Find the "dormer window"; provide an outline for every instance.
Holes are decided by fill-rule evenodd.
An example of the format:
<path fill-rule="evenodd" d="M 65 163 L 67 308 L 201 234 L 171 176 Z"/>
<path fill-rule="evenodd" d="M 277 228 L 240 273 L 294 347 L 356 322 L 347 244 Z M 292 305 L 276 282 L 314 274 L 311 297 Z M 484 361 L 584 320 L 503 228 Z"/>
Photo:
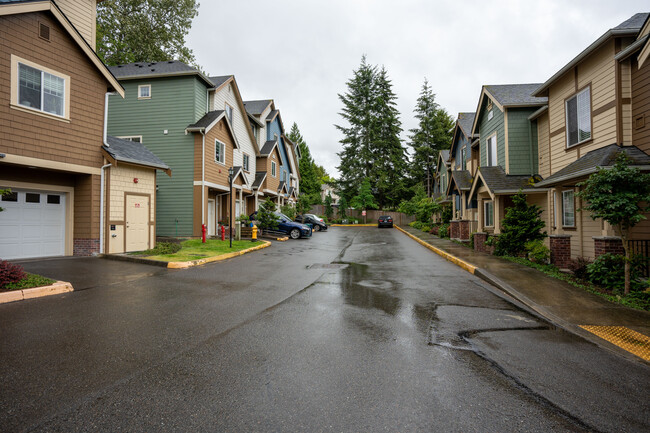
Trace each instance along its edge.
<path fill-rule="evenodd" d="M 149 84 L 147 85 L 139 85 L 138 88 L 138 99 L 150 99 L 151 97 L 151 85 Z"/>

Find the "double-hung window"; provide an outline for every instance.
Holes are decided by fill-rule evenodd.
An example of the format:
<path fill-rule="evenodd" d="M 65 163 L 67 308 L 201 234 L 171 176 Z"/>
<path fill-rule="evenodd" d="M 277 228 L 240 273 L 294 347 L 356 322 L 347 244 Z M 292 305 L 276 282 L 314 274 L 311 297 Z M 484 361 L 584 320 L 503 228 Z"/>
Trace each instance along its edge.
<path fill-rule="evenodd" d="M 138 88 L 138 99 L 151 99 L 151 85 L 149 84 L 147 85 L 139 85 Z"/>
<path fill-rule="evenodd" d="M 574 194 L 573 190 L 562 191 L 562 220 L 563 226 L 568 227 L 575 227 L 575 213 Z"/>
<path fill-rule="evenodd" d="M 495 134 L 488 138 L 486 144 L 487 142 L 487 166 L 494 166 L 498 165 L 497 158 L 497 135 Z"/>
<path fill-rule="evenodd" d="M 246 172 L 250 171 L 249 168 L 249 155 L 245 154 L 243 154 L 243 168 Z"/>
<path fill-rule="evenodd" d="M 493 227 L 494 225 L 494 202 L 492 201 L 485 201 L 484 204 L 484 226 L 489 227 Z"/>
<path fill-rule="evenodd" d="M 274 177 L 276 177 L 276 162 L 272 161 L 271 164 L 271 175 Z"/>
<path fill-rule="evenodd" d="M 215 162 L 222 164 L 225 164 L 225 144 L 217 140 L 215 140 Z"/>
<path fill-rule="evenodd" d="M 66 117 L 66 98 L 67 92 L 66 85 L 67 77 L 57 75 L 23 63 L 18 61 L 17 65 L 18 77 L 18 105 L 46 113 L 62 117 Z"/>
<path fill-rule="evenodd" d="M 591 105 L 590 88 L 588 87 L 581 91 L 574 96 L 566 100 L 566 119 L 567 141 L 567 148 L 591 139 Z"/>

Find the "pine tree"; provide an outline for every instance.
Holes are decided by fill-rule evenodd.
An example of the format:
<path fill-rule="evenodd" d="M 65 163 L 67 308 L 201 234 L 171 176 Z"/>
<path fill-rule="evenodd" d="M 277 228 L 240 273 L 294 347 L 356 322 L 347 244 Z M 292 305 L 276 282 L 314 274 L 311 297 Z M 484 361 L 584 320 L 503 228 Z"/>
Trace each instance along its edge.
<path fill-rule="evenodd" d="M 414 152 L 411 159 L 410 168 L 410 176 L 412 183 L 426 184 L 427 174 L 427 167 L 430 175 L 435 164 L 435 158 L 439 150 L 449 149 L 451 145 L 454 123 L 454 119 L 442 108 L 435 101 L 435 95 L 426 78 L 423 85 L 414 110 L 416 119 L 418 119 L 418 127 L 409 130 L 410 145 Z"/>
<path fill-rule="evenodd" d="M 291 141 L 299 147 L 301 155 L 299 162 L 299 170 L 301 177 L 300 190 L 301 196 L 305 195 L 309 201 L 310 205 L 319 203 L 322 183 L 320 177 L 317 167 L 312 157 L 308 146 L 301 134 L 296 123 L 293 123 L 290 131 L 288 137 Z"/>
<path fill-rule="evenodd" d="M 525 251 L 526 242 L 543 239 L 547 234 L 541 230 L 546 226 L 540 216 L 542 212 L 539 206 L 533 204 L 529 205 L 526 200 L 527 196 L 520 191 L 512 197 L 513 206 L 507 209 L 506 214 L 501 223 L 501 233 L 498 238 L 497 244 L 495 250 L 495 255 L 508 255 L 515 256 Z"/>

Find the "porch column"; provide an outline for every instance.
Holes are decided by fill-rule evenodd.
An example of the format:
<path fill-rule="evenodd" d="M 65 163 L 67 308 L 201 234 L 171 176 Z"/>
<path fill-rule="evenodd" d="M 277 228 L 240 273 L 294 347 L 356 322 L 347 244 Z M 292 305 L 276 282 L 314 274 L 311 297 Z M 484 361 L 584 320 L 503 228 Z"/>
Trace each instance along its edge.
<path fill-rule="evenodd" d="M 258 209 L 259 204 L 258 202 L 259 196 L 257 192 L 258 191 L 255 191 L 254 200 L 254 207 L 255 207 L 254 211 L 257 211 Z"/>
<path fill-rule="evenodd" d="M 483 214 L 484 210 L 484 204 L 482 199 L 478 199 L 478 215 L 477 228 L 477 232 L 483 232 L 483 226 L 484 218 Z"/>
<path fill-rule="evenodd" d="M 240 209 L 240 213 L 243 212 L 244 205 L 243 198 L 243 185 L 242 187 L 239 191 L 239 195 Z"/>
<path fill-rule="evenodd" d="M 495 194 L 494 205 L 494 233 L 499 235 L 500 231 L 501 211 L 501 196 L 496 196 Z"/>

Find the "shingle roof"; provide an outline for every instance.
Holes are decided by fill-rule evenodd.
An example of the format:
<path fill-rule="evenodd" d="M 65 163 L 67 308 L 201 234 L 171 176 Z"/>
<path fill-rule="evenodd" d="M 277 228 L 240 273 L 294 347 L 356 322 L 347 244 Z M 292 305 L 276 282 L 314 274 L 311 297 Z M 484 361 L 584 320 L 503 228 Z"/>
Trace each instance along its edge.
<path fill-rule="evenodd" d="M 260 151 L 260 155 L 264 156 L 268 156 L 273 150 L 273 149 L 277 144 L 277 140 L 268 140 L 270 141 L 266 141 L 264 145 Z"/>
<path fill-rule="evenodd" d="M 169 166 L 161 160 L 141 143 L 126 140 L 111 136 L 107 136 L 108 147 L 102 146 L 103 149 L 114 159 L 119 162 L 124 162 L 147 166 L 164 170 L 169 170 Z"/>
<path fill-rule="evenodd" d="M 210 81 L 211 80 L 215 87 L 219 87 L 227 81 L 233 77 L 233 75 L 228 75 L 224 76 L 219 76 L 209 77 Z"/>
<path fill-rule="evenodd" d="M 446 162 L 449 160 L 449 150 L 442 150 L 440 151 L 443 161 Z"/>
<path fill-rule="evenodd" d="M 280 181 L 278 188 L 278 192 L 282 191 L 282 189 L 286 189 L 286 181 Z"/>
<path fill-rule="evenodd" d="M 187 129 L 193 129 L 197 130 L 206 128 L 210 125 L 221 116 L 224 114 L 224 110 L 218 110 L 212 111 L 207 113 L 200 119 L 195 123 L 187 126 Z"/>
<path fill-rule="evenodd" d="M 497 102 L 503 106 L 540 106 L 547 103 L 548 99 L 547 97 L 535 97 L 531 94 L 542 85 L 539 83 L 535 83 L 533 84 L 517 84 L 495 85 L 484 85 L 485 89 L 495 98 Z"/>
<path fill-rule="evenodd" d="M 274 101 L 270 100 L 257 100 L 255 101 L 244 101 L 246 111 L 250 114 L 260 116 L 266 108 L 269 105 Z"/>
<path fill-rule="evenodd" d="M 273 110 L 267 115 L 266 120 L 268 122 L 272 121 L 278 114 L 280 112 L 277 110 Z"/>
<path fill-rule="evenodd" d="M 182 62 L 173 60 L 175 61 L 147 62 L 138 62 L 115 66 L 109 66 L 109 69 L 116 78 L 122 78 L 134 76 L 138 76 L 158 74 L 162 74 L 171 75 L 192 72 L 198 72 L 196 69 Z"/>
<path fill-rule="evenodd" d="M 598 167 L 603 167 L 612 166 L 615 162 L 616 158 L 620 152 L 626 153 L 631 160 L 629 165 L 640 166 L 650 166 L 650 156 L 635 146 L 630 146 L 620 147 L 616 144 L 611 144 L 602 148 L 589 152 L 577 160 L 535 185 L 540 187 L 553 185 L 560 182 L 584 177 L 592 173 L 596 172 Z"/>
<path fill-rule="evenodd" d="M 458 119 L 458 123 L 460 127 L 468 138 L 471 134 L 472 128 L 475 116 L 475 112 L 465 112 L 463 113 L 459 113 Z"/>
<path fill-rule="evenodd" d="M 254 189 L 259 189 L 261 185 L 264 181 L 267 175 L 266 171 L 255 172 L 255 179 L 252 185 L 253 190 Z"/>
<path fill-rule="evenodd" d="M 469 191 L 471 188 L 473 180 L 471 174 L 468 170 L 455 170 L 451 172 L 451 176 L 456 184 L 457 188 L 461 191 Z"/>
<path fill-rule="evenodd" d="M 494 193 L 516 192 L 520 189 L 525 190 L 533 190 L 533 186 L 531 184 L 531 180 L 539 180 L 539 176 L 517 175 L 507 175 L 501 166 L 490 166 L 488 167 L 481 167 L 479 170 L 482 178 L 487 188 Z"/>
<path fill-rule="evenodd" d="M 640 30 L 648 16 L 648 13 L 637 13 L 617 26 L 612 29 L 616 30 Z"/>

